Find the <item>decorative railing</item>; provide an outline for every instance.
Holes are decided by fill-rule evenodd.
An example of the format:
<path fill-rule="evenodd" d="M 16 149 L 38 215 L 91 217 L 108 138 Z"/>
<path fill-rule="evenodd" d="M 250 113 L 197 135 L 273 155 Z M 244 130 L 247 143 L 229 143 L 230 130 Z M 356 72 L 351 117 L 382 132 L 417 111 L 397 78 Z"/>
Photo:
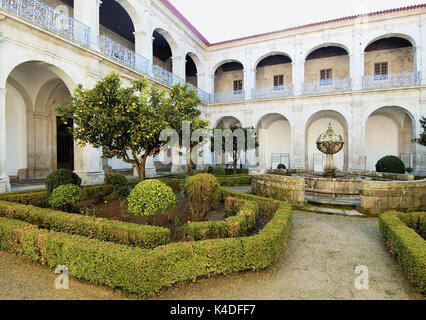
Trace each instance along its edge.
<path fill-rule="evenodd" d="M 332 92 L 342 92 L 351 90 L 351 78 L 343 78 L 341 79 L 327 79 L 326 81 L 310 82 L 303 84 L 303 93 L 306 94 L 329 93 Z"/>
<path fill-rule="evenodd" d="M 187 83 L 189 86 L 195 90 L 196 90 L 197 94 L 201 100 L 202 101 L 205 103 L 210 103 L 210 94 L 199 88 L 189 83 Z"/>
<path fill-rule="evenodd" d="M 233 91 L 219 92 L 215 92 L 214 95 L 212 103 L 221 103 L 232 102 L 243 101 L 245 98 L 245 91 L 243 90 L 235 90 Z"/>
<path fill-rule="evenodd" d="M 293 85 L 291 84 L 287 84 L 289 85 L 286 85 L 270 87 L 257 88 L 253 89 L 253 99 L 259 99 L 278 98 L 290 96 L 293 96 Z"/>
<path fill-rule="evenodd" d="M 75 19 L 56 10 L 52 7 L 42 2 L 35 0 L 0 0 L 0 7 L 30 21 L 68 38 L 69 39 L 76 41 L 88 47 L 90 42 L 89 36 L 90 32 L 90 28 Z"/>
<path fill-rule="evenodd" d="M 380 89 L 385 88 L 406 87 L 419 85 L 421 81 L 421 72 L 404 72 L 402 73 L 398 73 L 383 75 L 371 75 L 363 77 L 363 89 Z"/>

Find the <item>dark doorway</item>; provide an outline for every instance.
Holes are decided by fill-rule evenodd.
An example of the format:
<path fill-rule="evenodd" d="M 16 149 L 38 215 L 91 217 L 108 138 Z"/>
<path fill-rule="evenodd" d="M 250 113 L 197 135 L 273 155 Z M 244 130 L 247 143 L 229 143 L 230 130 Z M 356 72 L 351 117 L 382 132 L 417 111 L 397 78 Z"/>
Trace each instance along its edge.
<path fill-rule="evenodd" d="M 74 170 L 74 142 L 71 130 L 73 126 L 73 120 L 64 123 L 60 117 L 57 117 L 57 169 L 67 169 Z"/>

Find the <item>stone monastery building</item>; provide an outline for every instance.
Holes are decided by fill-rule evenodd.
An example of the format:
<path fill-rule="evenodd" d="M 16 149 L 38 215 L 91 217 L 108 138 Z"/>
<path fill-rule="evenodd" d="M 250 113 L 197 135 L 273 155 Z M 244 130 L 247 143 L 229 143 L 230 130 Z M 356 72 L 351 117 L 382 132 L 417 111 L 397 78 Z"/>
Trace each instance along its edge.
<path fill-rule="evenodd" d="M 54 106 L 70 102 L 70 95 L 79 82 L 89 88 L 98 80 L 112 71 L 118 72 L 126 83 L 144 75 L 160 86 L 169 87 L 178 82 L 187 82 L 196 88 L 202 101 L 201 110 L 214 127 L 223 128 L 233 124 L 258 128 L 260 145 L 257 151 L 259 170 L 275 168 L 281 162 L 288 168 L 322 170 L 324 158 L 316 147 L 316 139 L 330 124 L 346 140 L 345 149 L 334 157 L 339 170 L 375 170 L 376 161 L 386 155 L 398 156 L 417 173 L 426 173 L 426 148 L 411 142 L 421 131 L 419 119 L 426 114 L 426 4 L 337 19 L 218 43 L 210 43 L 168 0 L 0 0 L 0 192 L 10 190 L 10 181 L 17 179 L 43 179 L 56 168 L 70 168 L 80 175 L 85 183 L 103 182 L 105 171 L 113 169 L 132 169 L 117 159 L 102 161 L 101 152 L 90 147 L 81 148 L 72 141 L 67 129 L 54 112 Z M 157 157 L 147 164 L 151 170 L 160 165 Z"/>

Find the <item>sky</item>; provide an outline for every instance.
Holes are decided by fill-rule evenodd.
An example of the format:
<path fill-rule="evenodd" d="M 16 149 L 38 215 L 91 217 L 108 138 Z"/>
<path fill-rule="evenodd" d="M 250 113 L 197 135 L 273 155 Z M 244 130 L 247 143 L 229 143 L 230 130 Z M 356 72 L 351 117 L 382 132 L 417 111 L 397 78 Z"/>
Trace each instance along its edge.
<path fill-rule="evenodd" d="M 426 0 L 353 0 L 318 0 L 314 1 L 300 0 L 287 1 L 283 0 L 168 0 L 212 43 L 243 37 L 321 21 L 359 14 L 425 3 Z"/>

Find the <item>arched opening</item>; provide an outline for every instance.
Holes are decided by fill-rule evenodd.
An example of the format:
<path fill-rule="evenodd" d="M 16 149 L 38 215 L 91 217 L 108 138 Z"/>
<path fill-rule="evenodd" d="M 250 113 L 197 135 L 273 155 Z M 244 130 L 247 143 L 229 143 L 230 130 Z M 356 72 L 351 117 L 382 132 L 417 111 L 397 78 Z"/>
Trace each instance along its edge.
<path fill-rule="evenodd" d="M 6 85 L 7 90 L 6 95 L 6 152 L 7 156 L 6 163 L 7 174 L 13 179 L 44 179 L 52 171 L 58 168 L 74 169 L 74 144 L 71 134 L 67 129 L 72 123 L 65 124 L 58 118 L 54 110 L 56 106 L 70 103 L 71 99 L 70 90 L 58 74 L 64 74 L 60 70 L 57 74 L 54 67 L 43 62 L 32 61 L 21 64 L 14 68 L 8 77 Z"/>
<path fill-rule="evenodd" d="M 243 128 L 242 127 L 242 123 L 236 118 L 232 116 L 227 116 L 220 118 L 216 123 L 214 127 L 216 129 L 228 129 L 234 126 Z M 224 164 L 227 166 L 233 163 L 233 160 L 231 155 L 226 153 L 221 153 L 221 158 L 214 157 L 217 156 L 216 150 L 215 153 L 212 153 L 213 160 L 212 163 L 216 165 L 216 164 L 221 163 L 219 164 Z M 245 155 L 243 152 L 240 157 L 240 165 L 245 164 Z"/>
<path fill-rule="evenodd" d="M 314 50 L 307 55 L 305 63 L 305 75 L 304 92 L 307 93 L 327 92 L 338 91 L 346 91 L 350 89 L 350 79 L 349 81 L 350 63 L 349 54 L 347 50 L 338 46 L 331 45 L 329 46 L 324 46 Z"/>
<path fill-rule="evenodd" d="M 228 61 L 230 62 L 225 62 L 219 65 L 215 71 L 214 78 L 214 84 L 215 102 L 218 103 L 232 101 L 239 101 L 244 99 L 244 67 L 240 62 L 236 61 Z"/>
<path fill-rule="evenodd" d="M 185 69 L 186 67 L 185 73 L 186 77 L 185 81 L 190 84 L 196 87 L 198 86 L 198 79 L 197 75 L 198 73 L 197 66 L 192 55 L 193 54 L 188 53 L 186 56 L 185 61 L 186 59 L 186 64 Z"/>
<path fill-rule="evenodd" d="M 172 73 L 173 69 L 173 63 L 172 59 L 173 55 L 171 45 L 166 38 L 168 34 L 164 30 L 160 29 L 155 29 L 153 33 L 153 64 L 159 66 L 164 69 Z"/>
<path fill-rule="evenodd" d="M 348 166 L 348 125 L 346 119 L 338 112 L 330 110 L 325 110 L 316 113 L 310 117 L 306 125 L 305 137 L 306 141 L 306 148 L 305 152 L 306 156 L 306 167 L 315 171 L 322 172 L 326 162 L 326 155 L 320 152 L 317 147 L 316 143 L 319 136 L 326 131 L 330 123 L 337 134 L 341 135 L 345 143 L 343 150 L 334 155 L 334 162 L 339 171 L 346 171 Z"/>
<path fill-rule="evenodd" d="M 268 169 L 277 169 L 279 164 L 284 164 L 289 170 L 291 166 L 292 141 L 291 140 L 291 125 L 287 118 L 279 114 L 268 114 L 261 118 L 257 126 L 257 136 L 259 145 L 257 149 L 257 156 L 259 160 L 259 165 Z"/>
<path fill-rule="evenodd" d="M 391 36 L 378 39 L 372 42 L 365 48 L 364 63 L 364 89 L 377 88 L 394 87 L 415 85 L 419 79 L 415 70 L 415 50 L 412 43 L 408 40 L 401 37 Z"/>
<path fill-rule="evenodd" d="M 256 81 L 255 98 L 258 99 L 273 97 L 288 96 L 293 94 L 292 86 L 292 60 L 287 55 L 281 54 L 272 54 L 260 60 L 256 67 Z"/>
<path fill-rule="evenodd" d="M 414 167 L 414 143 L 411 142 L 415 138 L 413 118 L 405 109 L 395 106 L 390 106 L 381 108 L 373 112 L 368 118 L 365 127 L 366 170 L 375 171 L 375 166 L 378 160 L 385 156 L 391 155 L 401 158 L 407 167 Z"/>

